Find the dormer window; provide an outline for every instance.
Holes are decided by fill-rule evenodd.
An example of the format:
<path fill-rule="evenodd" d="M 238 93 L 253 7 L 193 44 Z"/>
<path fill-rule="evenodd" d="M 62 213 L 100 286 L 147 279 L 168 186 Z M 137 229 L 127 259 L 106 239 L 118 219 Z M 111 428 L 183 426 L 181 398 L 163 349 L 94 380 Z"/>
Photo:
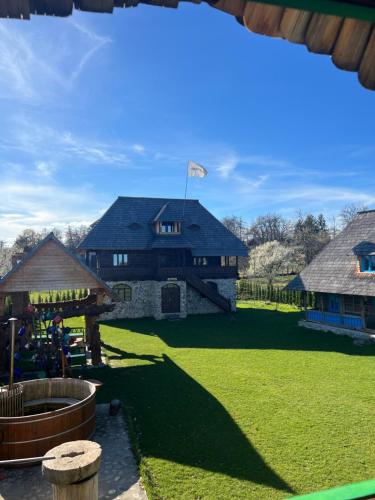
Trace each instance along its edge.
<path fill-rule="evenodd" d="M 375 272 L 375 255 L 370 255 L 372 256 L 362 256 L 361 259 L 360 264 L 360 268 L 361 272 Z"/>
<path fill-rule="evenodd" d="M 179 222 L 169 221 L 166 221 L 162 222 L 158 222 L 156 225 L 156 231 L 160 234 L 180 234 L 181 232 L 181 223 Z"/>

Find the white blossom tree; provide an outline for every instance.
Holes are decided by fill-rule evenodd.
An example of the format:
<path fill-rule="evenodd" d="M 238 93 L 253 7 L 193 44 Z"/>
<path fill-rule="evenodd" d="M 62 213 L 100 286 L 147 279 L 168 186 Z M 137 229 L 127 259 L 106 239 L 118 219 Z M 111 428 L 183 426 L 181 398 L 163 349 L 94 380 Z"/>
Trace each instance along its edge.
<path fill-rule="evenodd" d="M 293 254 L 293 248 L 283 245 L 277 241 L 271 241 L 258 246 L 251 250 L 249 264 L 248 275 L 252 277 L 261 277 L 267 280 L 268 285 L 272 285 L 274 278 L 287 270 L 289 264 Z"/>

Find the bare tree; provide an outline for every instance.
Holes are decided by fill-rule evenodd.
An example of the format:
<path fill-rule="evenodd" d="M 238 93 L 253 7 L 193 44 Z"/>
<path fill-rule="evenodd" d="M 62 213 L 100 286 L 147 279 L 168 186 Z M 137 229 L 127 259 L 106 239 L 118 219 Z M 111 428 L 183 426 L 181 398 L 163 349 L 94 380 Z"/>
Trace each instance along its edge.
<path fill-rule="evenodd" d="M 344 228 L 357 216 L 358 212 L 362 211 L 367 210 L 367 207 L 363 204 L 359 204 L 351 203 L 353 204 L 348 204 L 344 206 L 340 212 L 339 217 L 341 221 L 342 227 Z"/>
<path fill-rule="evenodd" d="M 289 261 L 292 256 L 293 250 L 292 248 L 284 245 L 277 241 L 273 241 L 271 242 L 267 242 L 254 248 L 251 252 L 250 257 L 248 273 L 251 276 L 261 277 L 266 279 L 268 284 L 271 285 L 276 277 L 286 271 Z"/>
<path fill-rule="evenodd" d="M 222 219 L 222 224 L 236 236 L 244 242 L 247 238 L 248 232 L 248 228 L 241 217 L 235 216 L 227 216 Z"/>
<path fill-rule="evenodd" d="M 69 225 L 66 230 L 64 236 L 64 242 L 67 247 L 71 249 L 74 249 L 78 247 L 80 243 L 81 243 L 88 233 L 90 228 L 86 226 L 82 225 L 77 227 L 74 227 Z"/>
<path fill-rule="evenodd" d="M 20 233 L 17 237 L 14 244 L 14 248 L 16 252 L 28 252 L 33 248 L 41 241 L 43 237 L 41 233 L 39 233 L 32 229 L 26 229 Z"/>
<path fill-rule="evenodd" d="M 278 214 L 266 214 L 266 215 L 257 217 L 257 218 L 250 228 L 250 233 L 254 239 L 254 242 L 258 245 L 268 242 L 274 241 L 287 242 L 290 235 L 290 225 L 288 221 Z"/>

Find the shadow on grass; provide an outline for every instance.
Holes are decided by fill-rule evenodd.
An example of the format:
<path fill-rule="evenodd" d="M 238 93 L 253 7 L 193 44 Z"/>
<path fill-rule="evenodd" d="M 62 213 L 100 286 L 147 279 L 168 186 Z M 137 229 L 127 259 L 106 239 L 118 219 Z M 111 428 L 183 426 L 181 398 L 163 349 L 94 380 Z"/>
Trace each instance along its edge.
<path fill-rule="evenodd" d="M 113 398 L 121 398 L 132 415 L 136 415 L 136 428 L 140 431 L 138 435 L 139 446 L 144 457 L 155 457 L 181 464 L 227 475 L 237 479 L 249 481 L 287 492 L 294 493 L 291 489 L 263 460 L 219 401 L 174 363 L 167 355 L 149 364 L 124 368 L 108 368 L 96 371 L 95 376 L 103 381 L 105 385 L 98 393 L 98 400 L 109 400 Z M 124 358 L 145 360 L 150 356 L 138 356 L 132 353 L 122 352 Z M 121 350 L 108 346 L 110 350 L 119 354 Z"/>
<path fill-rule="evenodd" d="M 169 346 L 175 348 L 244 349 L 262 349 L 337 352 L 350 355 L 375 355 L 375 345 L 359 347 L 353 344 L 353 339 L 331 333 L 314 331 L 298 326 L 298 320 L 303 318 L 303 313 L 297 312 L 284 312 L 262 309 L 239 309 L 237 313 L 230 315 L 218 314 L 189 316 L 187 319 L 179 321 L 157 321 L 152 319 L 120 320 L 105 323 L 113 328 L 126 329 L 136 334 L 158 336 Z"/>

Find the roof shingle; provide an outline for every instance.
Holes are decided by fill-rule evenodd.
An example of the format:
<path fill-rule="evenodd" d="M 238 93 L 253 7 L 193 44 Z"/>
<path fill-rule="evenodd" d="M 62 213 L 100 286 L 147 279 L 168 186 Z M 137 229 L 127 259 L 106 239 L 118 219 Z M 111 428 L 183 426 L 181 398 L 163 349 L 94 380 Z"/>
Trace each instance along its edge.
<path fill-rule="evenodd" d="M 360 212 L 354 220 L 316 256 L 314 260 L 293 280 L 286 287 L 291 290 L 320 292 L 325 293 L 335 293 L 347 295 L 375 296 L 375 273 L 362 273 L 359 269 L 359 256 L 373 254 L 375 250 L 375 211 Z"/>
<path fill-rule="evenodd" d="M 194 255 L 200 256 L 218 255 L 247 256 L 247 247 L 196 200 L 130 197 L 119 197 L 99 220 L 95 223 L 90 232 L 80 246 L 81 249 L 90 250 L 143 250 L 155 248 L 191 248 Z M 165 219 L 169 221 L 179 221 L 183 219 L 181 235 L 169 236 L 155 234 L 153 221 Z M 138 222 L 138 226 L 133 223 Z"/>

